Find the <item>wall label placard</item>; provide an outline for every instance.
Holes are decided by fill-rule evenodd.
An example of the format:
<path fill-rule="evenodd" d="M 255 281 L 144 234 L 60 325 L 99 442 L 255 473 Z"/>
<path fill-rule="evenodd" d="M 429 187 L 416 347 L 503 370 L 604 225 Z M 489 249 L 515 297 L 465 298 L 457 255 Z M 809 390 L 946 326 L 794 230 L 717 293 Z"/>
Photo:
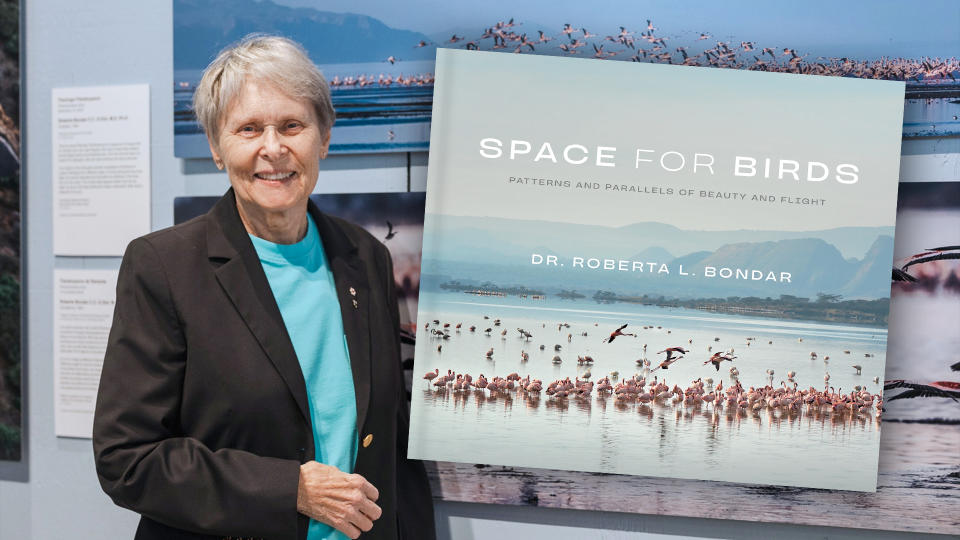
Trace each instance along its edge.
<path fill-rule="evenodd" d="M 94 412 L 101 370 L 114 310 L 116 285 L 118 272 L 114 270 L 79 270 L 57 269 L 54 273 L 54 370 L 55 432 L 57 436 L 91 438 Z"/>
<path fill-rule="evenodd" d="M 54 254 L 70 256 L 121 256 L 129 240 L 150 232 L 150 105 L 148 84 L 94 87 L 58 88 L 52 90 L 52 119 Z"/>

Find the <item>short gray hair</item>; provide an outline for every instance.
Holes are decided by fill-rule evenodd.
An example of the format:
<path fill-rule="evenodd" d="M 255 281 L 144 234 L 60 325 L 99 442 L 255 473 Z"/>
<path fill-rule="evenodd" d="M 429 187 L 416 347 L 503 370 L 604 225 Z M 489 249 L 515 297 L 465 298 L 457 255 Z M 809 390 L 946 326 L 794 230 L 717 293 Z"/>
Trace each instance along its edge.
<path fill-rule="evenodd" d="M 327 134 L 333 126 L 335 115 L 327 82 L 320 71 L 310 59 L 301 45 L 284 37 L 251 33 L 240 41 L 223 49 L 204 71 L 193 97 L 193 106 L 197 119 L 207 135 L 215 145 L 219 135 L 220 121 L 230 102 L 240 94 L 246 82 L 250 79 L 269 81 L 291 97 L 307 99 L 315 108 L 321 133 Z"/>

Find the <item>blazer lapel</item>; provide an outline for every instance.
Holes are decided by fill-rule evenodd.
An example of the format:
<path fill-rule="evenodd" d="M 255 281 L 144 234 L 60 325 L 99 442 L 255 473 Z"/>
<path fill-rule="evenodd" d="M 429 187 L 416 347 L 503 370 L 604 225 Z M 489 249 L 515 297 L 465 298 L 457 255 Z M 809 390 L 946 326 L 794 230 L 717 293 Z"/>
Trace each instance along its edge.
<path fill-rule="evenodd" d="M 325 253 L 333 273 L 344 329 L 346 336 L 353 378 L 356 401 L 358 432 L 363 430 L 369 405 L 371 388 L 371 365 L 369 317 L 370 296 L 365 263 L 359 256 L 356 245 L 346 234 L 342 227 L 333 219 L 321 212 L 311 201 L 308 205 L 308 209 L 317 225 L 320 236 L 323 240 Z"/>
<path fill-rule="evenodd" d="M 207 229 L 207 247 L 209 260 L 221 263 L 214 271 L 217 280 L 287 385 L 308 425 L 312 427 L 308 404 L 306 387 L 301 368 L 278 307 L 259 259 L 239 216 L 236 206 L 235 196 L 232 187 L 215 205 L 208 215 L 211 219 Z"/>

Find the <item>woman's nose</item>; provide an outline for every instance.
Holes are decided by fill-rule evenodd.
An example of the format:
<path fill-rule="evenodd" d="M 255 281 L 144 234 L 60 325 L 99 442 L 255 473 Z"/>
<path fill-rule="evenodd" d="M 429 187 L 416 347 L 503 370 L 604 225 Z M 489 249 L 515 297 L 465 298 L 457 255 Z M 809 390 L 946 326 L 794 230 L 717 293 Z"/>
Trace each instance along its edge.
<path fill-rule="evenodd" d="M 261 155 L 267 159 L 276 159 L 286 153 L 286 147 L 284 143 L 283 138 L 274 126 L 269 126 L 264 129 L 262 137 Z"/>

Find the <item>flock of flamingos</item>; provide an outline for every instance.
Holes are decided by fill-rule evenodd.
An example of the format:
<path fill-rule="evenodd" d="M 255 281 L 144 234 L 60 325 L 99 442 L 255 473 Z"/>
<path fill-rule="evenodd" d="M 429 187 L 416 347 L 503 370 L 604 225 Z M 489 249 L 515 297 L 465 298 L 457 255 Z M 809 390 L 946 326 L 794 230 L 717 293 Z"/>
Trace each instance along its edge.
<path fill-rule="evenodd" d="M 910 59 L 885 57 L 878 60 L 858 60 L 842 57 L 810 57 L 791 47 L 760 47 L 750 41 L 732 42 L 716 41 L 706 32 L 691 36 L 661 36 L 650 19 L 640 31 L 621 26 L 618 31 L 605 35 L 593 33 L 586 28 L 566 23 L 557 34 L 549 35 L 542 30 L 523 31 L 521 23 L 511 18 L 483 29 L 479 35 L 469 38 L 455 34 L 439 43 L 420 41 L 412 47 L 456 47 L 471 50 L 507 50 L 516 53 L 579 55 L 600 59 L 616 59 L 638 62 L 701 66 L 820 75 L 934 83 L 941 82 L 955 83 L 960 72 L 960 59 L 955 57 Z M 370 74 L 333 78 L 330 82 L 332 87 L 397 86 L 422 86 L 434 84 L 433 74 L 385 76 L 382 72 L 377 78 Z M 671 42 L 692 40 L 696 43 L 707 42 L 704 47 L 676 46 Z M 400 56 L 391 55 L 383 61 L 393 64 L 403 61 Z"/>
<path fill-rule="evenodd" d="M 756 414 L 764 411 L 777 417 L 792 416 L 802 412 L 838 419 L 880 419 L 883 409 L 883 398 L 880 392 L 872 392 L 864 385 L 857 385 L 847 393 L 829 386 L 830 374 L 825 374 L 823 390 L 812 387 L 801 388 L 795 379 L 797 373 L 789 371 L 779 385 L 774 385 L 774 371 L 767 369 L 767 385 L 743 387 L 739 379 L 740 372 L 734 364 L 729 367 L 729 384 L 717 383 L 710 377 L 697 378 L 684 387 L 667 383 L 665 375 L 670 366 L 683 359 L 690 351 L 683 346 L 673 346 L 657 352 L 664 357 L 653 362 L 646 358 L 646 344 L 642 358 L 635 361 L 640 372 L 621 380 L 616 370 L 594 382 L 591 370 L 595 360 L 589 356 L 577 356 L 577 366 L 586 369 L 573 379 L 566 377 L 548 383 L 515 372 L 502 376 L 487 377 L 482 373 L 475 377 L 468 373 L 458 373 L 449 369 L 442 375 L 438 367 L 422 376 L 435 392 L 461 394 L 473 391 L 477 396 L 492 399 L 515 396 L 527 398 L 529 404 L 538 405 L 541 395 L 546 394 L 549 405 L 565 405 L 570 399 L 588 403 L 594 394 L 603 402 L 612 397 L 617 405 L 625 406 L 634 403 L 643 407 L 664 406 L 695 410 L 705 408 L 715 415 L 726 409 L 727 414 Z M 919 397 L 946 397 L 960 402 L 960 382 L 940 381 L 927 384 L 897 380 L 885 382 L 884 389 L 908 389 L 889 400 Z M 478 327 L 434 321 L 424 327 L 431 338 L 439 342 L 435 348 L 442 353 L 443 342 L 463 332 L 477 333 Z M 701 364 L 713 366 L 718 373 L 723 362 L 732 362 L 737 358 L 731 350 L 714 353 Z M 500 328 L 501 319 L 494 319 L 492 325 L 481 332 L 487 335 L 498 333 L 505 340 L 510 332 Z M 609 343 L 621 336 L 637 336 L 625 331 L 628 325 L 624 324 L 610 333 L 602 342 Z M 517 338 L 527 342 L 533 335 L 523 328 L 516 328 Z M 492 347 L 484 354 L 488 360 L 493 360 L 494 351 Z M 521 363 L 529 361 L 529 353 L 521 351 Z M 559 323 L 556 328 L 562 334 L 569 324 Z M 558 353 L 551 360 L 555 365 L 563 362 Z M 863 366 L 852 363 L 852 368 L 859 374 Z M 558 344 L 552 348 L 559 353 L 563 346 Z M 950 368 L 960 372 L 960 362 Z M 817 352 L 811 352 L 811 360 L 817 360 Z M 872 382 L 878 386 L 880 378 L 874 377 Z M 567 342 L 571 341 L 573 334 L 567 334 Z M 749 337 L 748 344 L 756 338 Z M 830 357 L 824 357 L 825 365 Z"/>

